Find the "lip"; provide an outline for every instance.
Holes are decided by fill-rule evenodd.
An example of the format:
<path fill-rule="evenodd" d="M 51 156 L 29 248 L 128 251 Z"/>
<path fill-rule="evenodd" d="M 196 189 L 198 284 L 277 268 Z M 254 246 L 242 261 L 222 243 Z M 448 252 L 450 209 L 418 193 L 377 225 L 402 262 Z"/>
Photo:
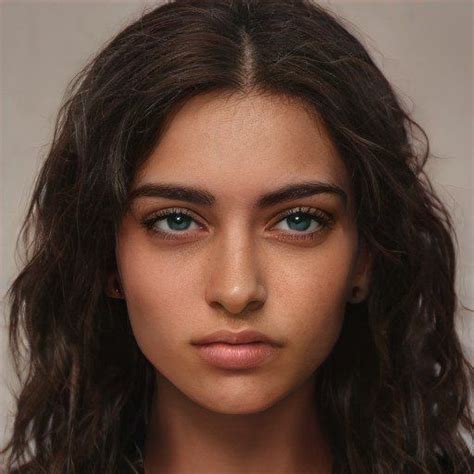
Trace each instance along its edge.
<path fill-rule="evenodd" d="M 265 342 L 255 342 L 240 344 L 233 344 L 218 342 L 196 345 L 201 357 L 210 364 L 216 367 L 224 369 L 246 369 L 258 367 L 268 362 L 276 357 L 278 348 L 275 346 Z"/>
<path fill-rule="evenodd" d="M 222 343 L 234 345 L 237 345 L 253 343 L 264 343 L 267 345 L 274 347 L 280 347 L 281 344 L 262 333 L 254 330 L 245 330 L 237 333 L 226 330 L 219 330 L 204 337 L 192 342 L 195 345 L 201 345 L 218 343 Z"/>

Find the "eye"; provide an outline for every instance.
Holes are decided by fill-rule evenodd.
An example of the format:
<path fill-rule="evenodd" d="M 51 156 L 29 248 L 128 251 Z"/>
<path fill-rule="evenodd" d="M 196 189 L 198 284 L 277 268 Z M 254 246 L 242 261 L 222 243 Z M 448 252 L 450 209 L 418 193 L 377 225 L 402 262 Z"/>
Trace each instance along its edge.
<path fill-rule="evenodd" d="M 318 209 L 306 207 L 299 207 L 287 211 L 278 217 L 282 218 L 277 224 L 285 223 L 291 231 L 295 230 L 296 232 L 290 232 L 291 239 L 313 239 L 323 231 L 332 227 L 333 219 L 330 215 Z"/>
<path fill-rule="evenodd" d="M 318 209 L 306 207 L 298 207 L 285 212 L 279 215 L 280 220 L 278 224 L 283 223 L 287 224 L 290 231 L 296 232 L 283 232 L 287 235 L 281 238 L 285 239 L 297 240 L 299 239 L 313 239 L 325 230 L 332 227 L 333 219 L 330 215 Z M 203 228 L 194 218 L 194 214 L 186 209 L 182 208 L 170 208 L 156 213 L 142 222 L 146 229 L 163 239 L 180 239 L 185 232 L 183 231 L 194 230 L 199 230 Z"/>
<path fill-rule="evenodd" d="M 143 225 L 151 232 L 158 235 L 162 238 L 167 239 L 176 239 L 181 237 L 178 235 L 184 233 L 182 231 L 193 230 L 192 224 L 195 223 L 195 229 L 197 230 L 202 228 L 195 220 L 192 213 L 185 209 L 175 208 L 171 208 L 159 212 L 148 218 L 143 221 Z"/>

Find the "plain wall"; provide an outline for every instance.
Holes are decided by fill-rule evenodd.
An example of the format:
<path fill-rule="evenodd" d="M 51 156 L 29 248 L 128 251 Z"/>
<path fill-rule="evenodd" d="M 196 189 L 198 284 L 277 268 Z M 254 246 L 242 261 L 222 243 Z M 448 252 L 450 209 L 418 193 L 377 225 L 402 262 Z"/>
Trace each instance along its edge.
<path fill-rule="evenodd" d="M 320 2 L 346 18 L 345 24 L 364 42 L 415 118 L 427 131 L 434 157 L 430 159 L 427 168 L 436 188 L 453 215 L 459 239 L 457 286 L 460 302 L 469 307 L 474 308 L 473 83 L 473 3 L 466 1 L 391 1 L 363 2 L 345 1 Z M 0 213 L 0 294 L 4 295 L 17 270 L 14 257 L 15 242 L 36 174 L 51 142 L 56 115 L 67 83 L 102 45 L 125 25 L 139 16 L 143 7 L 158 4 L 150 1 L 43 2 L 29 0 L 0 3 L 1 37 L 0 89 L 1 107 L 0 148 L 1 152 L 0 175 L 1 196 Z M 7 414 L 13 410 L 13 400 L 9 390 L 16 387 L 6 345 L 6 326 L 3 320 L 0 333 L 0 445 L 5 442 L 11 421 Z M 464 349 L 474 363 L 474 326 L 472 313 L 459 311 L 457 327 Z"/>

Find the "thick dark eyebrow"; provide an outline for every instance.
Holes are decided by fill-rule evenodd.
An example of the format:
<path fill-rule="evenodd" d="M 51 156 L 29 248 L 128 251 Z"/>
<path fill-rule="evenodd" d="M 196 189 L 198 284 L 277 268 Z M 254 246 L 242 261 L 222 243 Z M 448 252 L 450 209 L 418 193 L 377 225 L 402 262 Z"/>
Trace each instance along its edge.
<path fill-rule="evenodd" d="M 173 184 L 155 183 L 146 183 L 139 186 L 130 192 L 128 200 L 130 205 L 136 199 L 142 197 L 155 197 L 185 201 L 198 205 L 211 206 L 215 203 L 216 199 L 214 195 L 203 189 L 199 188 Z M 261 209 L 267 208 L 280 203 L 322 193 L 329 193 L 338 196 L 342 199 L 345 207 L 347 206 L 347 194 L 343 189 L 333 184 L 319 181 L 307 181 L 305 182 L 290 184 L 260 196 L 255 206 L 256 208 Z"/>

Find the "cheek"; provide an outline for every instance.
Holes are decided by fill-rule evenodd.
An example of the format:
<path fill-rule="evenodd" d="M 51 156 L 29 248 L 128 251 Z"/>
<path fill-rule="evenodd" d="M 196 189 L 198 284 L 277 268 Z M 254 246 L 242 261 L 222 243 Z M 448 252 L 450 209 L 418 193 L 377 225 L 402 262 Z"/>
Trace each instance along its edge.
<path fill-rule="evenodd" d="M 353 248 L 349 241 L 338 246 L 328 247 L 326 251 L 316 252 L 308 259 L 299 261 L 299 265 L 289 265 L 281 266 L 281 275 L 273 289 L 275 295 L 282 295 L 275 300 L 274 313 L 282 315 L 282 319 L 289 342 L 293 346 L 294 356 L 302 361 L 301 370 L 310 371 L 322 363 L 331 351 L 339 336 L 344 317 L 346 305 L 346 299 L 351 283 L 351 277 L 353 257 Z"/>
<path fill-rule="evenodd" d="M 126 302 L 131 326 L 138 345 L 146 357 L 156 366 L 157 361 L 167 364 L 167 359 L 180 344 L 187 344 L 192 335 L 192 300 L 190 296 L 196 294 L 194 289 L 190 288 L 189 283 L 193 281 L 191 277 L 183 285 L 183 276 L 192 273 L 189 266 L 185 267 L 186 261 L 159 254 L 152 244 L 134 233 L 123 234 L 117 249 L 117 261 L 126 297 Z"/>

